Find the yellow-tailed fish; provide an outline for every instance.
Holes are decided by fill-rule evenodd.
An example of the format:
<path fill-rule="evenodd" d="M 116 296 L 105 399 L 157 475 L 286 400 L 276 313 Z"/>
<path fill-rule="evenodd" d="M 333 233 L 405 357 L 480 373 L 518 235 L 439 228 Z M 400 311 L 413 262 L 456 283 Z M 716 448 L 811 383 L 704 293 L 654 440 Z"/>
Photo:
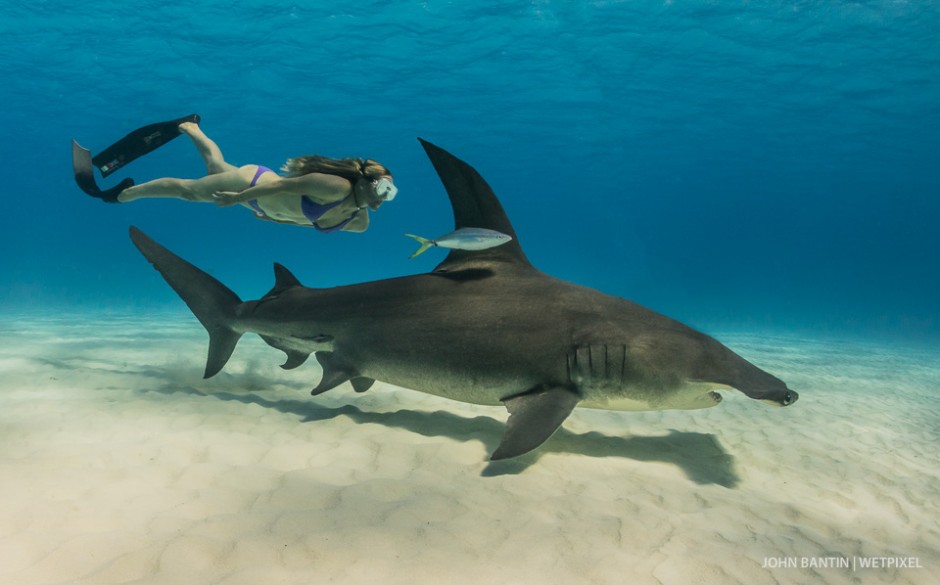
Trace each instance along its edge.
<path fill-rule="evenodd" d="M 421 245 L 418 250 L 409 257 L 414 258 L 426 251 L 430 246 L 436 246 L 444 248 L 464 250 L 483 250 L 504 244 L 512 240 L 511 236 L 498 231 L 481 228 L 461 228 L 437 238 L 431 239 L 411 234 L 405 235 L 418 241 Z"/>

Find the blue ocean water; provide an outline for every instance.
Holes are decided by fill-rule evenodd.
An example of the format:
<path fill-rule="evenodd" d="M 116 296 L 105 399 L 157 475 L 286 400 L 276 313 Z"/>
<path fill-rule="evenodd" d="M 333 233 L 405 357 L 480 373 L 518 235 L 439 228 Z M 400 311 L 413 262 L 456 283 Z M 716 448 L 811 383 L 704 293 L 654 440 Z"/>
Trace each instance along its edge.
<path fill-rule="evenodd" d="M 135 224 L 179 254 L 207 270 L 248 299 L 271 288 L 271 262 L 282 262 L 309 286 L 331 286 L 430 270 L 444 255 L 437 249 L 409 262 L 415 244 L 401 234 L 441 235 L 453 228 L 447 197 L 415 137 L 427 138 L 477 167 L 499 195 L 532 262 L 546 272 L 628 298 L 705 330 L 723 327 L 940 340 L 940 3 L 903 1 L 689 2 L 548 1 L 264 2 L 257 0 L 181 3 L 107 0 L 90 4 L 51 0 L 26 3 L 0 1 L 0 72 L 4 81 L 0 157 L 5 163 L 5 205 L 0 232 L 0 299 L 5 311 L 180 308 L 179 300 L 128 242 L 127 227 Z M 71 177 L 69 139 L 98 151 L 137 126 L 194 112 L 232 163 L 278 166 L 289 156 L 312 153 L 375 158 L 390 167 L 402 192 L 375 215 L 368 233 L 329 235 L 255 220 L 247 210 L 168 200 L 106 205 L 79 192 Z M 135 163 L 113 178 L 199 177 L 204 167 L 190 144 L 183 137 Z"/>

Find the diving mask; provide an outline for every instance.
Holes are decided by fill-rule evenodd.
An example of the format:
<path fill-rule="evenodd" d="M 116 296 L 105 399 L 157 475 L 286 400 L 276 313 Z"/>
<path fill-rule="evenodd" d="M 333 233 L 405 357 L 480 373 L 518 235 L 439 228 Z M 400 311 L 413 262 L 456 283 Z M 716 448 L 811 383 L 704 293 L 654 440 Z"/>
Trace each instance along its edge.
<path fill-rule="evenodd" d="M 398 190 L 389 178 L 381 178 L 375 184 L 375 192 L 377 196 L 385 201 L 390 201 L 394 199 L 397 194 Z"/>

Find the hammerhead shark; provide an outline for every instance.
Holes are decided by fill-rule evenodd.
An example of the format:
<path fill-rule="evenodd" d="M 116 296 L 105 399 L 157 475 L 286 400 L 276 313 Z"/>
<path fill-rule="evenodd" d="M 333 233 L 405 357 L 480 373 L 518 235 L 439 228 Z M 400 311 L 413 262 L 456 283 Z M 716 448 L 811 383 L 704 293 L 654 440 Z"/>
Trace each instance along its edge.
<path fill-rule="evenodd" d="M 252 332 L 288 356 L 282 368 L 298 368 L 313 352 L 322 368 L 322 378 L 311 393 L 316 396 L 349 381 L 356 392 L 365 392 L 377 381 L 473 404 L 505 406 L 509 413 L 504 435 L 491 460 L 515 457 L 535 449 L 550 437 L 576 407 L 615 410 L 698 409 L 717 405 L 722 399 L 715 389 L 737 389 L 752 398 L 785 407 L 795 402 L 799 396 L 781 380 L 755 366 L 709 336 L 633 302 L 549 276 L 535 268 L 526 257 L 516 233 L 492 189 L 473 167 L 433 144 L 419 139 L 446 189 L 452 205 L 456 228 L 479 228 L 498 231 L 513 238 L 502 246 L 476 251 L 454 249 L 432 272 L 330 288 L 306 288 L 282 265 L 274 263 L 275 287 L 259 300 L 244 301 L 219 281 L 166 249 L 135 227 L 130 227 L 131 240 L 185 302 L 210 334 L 205 378 L 216 375 L 229 360 L 241 335 Z"/>

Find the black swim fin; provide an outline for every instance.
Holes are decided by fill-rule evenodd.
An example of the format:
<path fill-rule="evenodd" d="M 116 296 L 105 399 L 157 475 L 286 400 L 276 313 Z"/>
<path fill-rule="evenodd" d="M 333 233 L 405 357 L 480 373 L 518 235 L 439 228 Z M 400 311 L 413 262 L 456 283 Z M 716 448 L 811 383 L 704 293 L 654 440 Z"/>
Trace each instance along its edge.
<path fill-rule="evenodd" d="M 199 124 L 200 118 L 197 113 L 177 119 L 148 125 L 133 131 L 92 158 L 92 162 L 99 170 L 104 178 L 136 159 L 156 149 L 172 140 L 181 134 L 177 126 L 184 122 L 190 121 Z"/>
<path fill-rule="evenodd" d="M 107 177 L 129 163 L 169 142 L 181 134 L 178 127 L 183 122 L 199 123 L 200 119 L 197 113 L 177 119 L 148 125 L 133 131 L 92 158 L 90 150 L 81 147 L 74 139 L 72 147 L 73 169 L 76 182 L 83 191 L 92 196 L 116 204 L 118 195 L 125 189 L 135 184 L 132 178 L 126 178 L 116 186 L 106 190 L 100 190 L 94 177 L 93 168 L 97 167 L 103 178 Z"/>
<path fill-rule="evenodd" d="M 118 203 L 117 197 L 124 190 L 134 185 L 133 179 L 127 177 L 116 186 L 103 191 L 97 185 L 93 172 L 93 165 L 90 151 L 84 148 L 73 140 L 72 145 L 72 155 L 74 176 L 77 184 L 87 194 L 109 203 Z"/>

